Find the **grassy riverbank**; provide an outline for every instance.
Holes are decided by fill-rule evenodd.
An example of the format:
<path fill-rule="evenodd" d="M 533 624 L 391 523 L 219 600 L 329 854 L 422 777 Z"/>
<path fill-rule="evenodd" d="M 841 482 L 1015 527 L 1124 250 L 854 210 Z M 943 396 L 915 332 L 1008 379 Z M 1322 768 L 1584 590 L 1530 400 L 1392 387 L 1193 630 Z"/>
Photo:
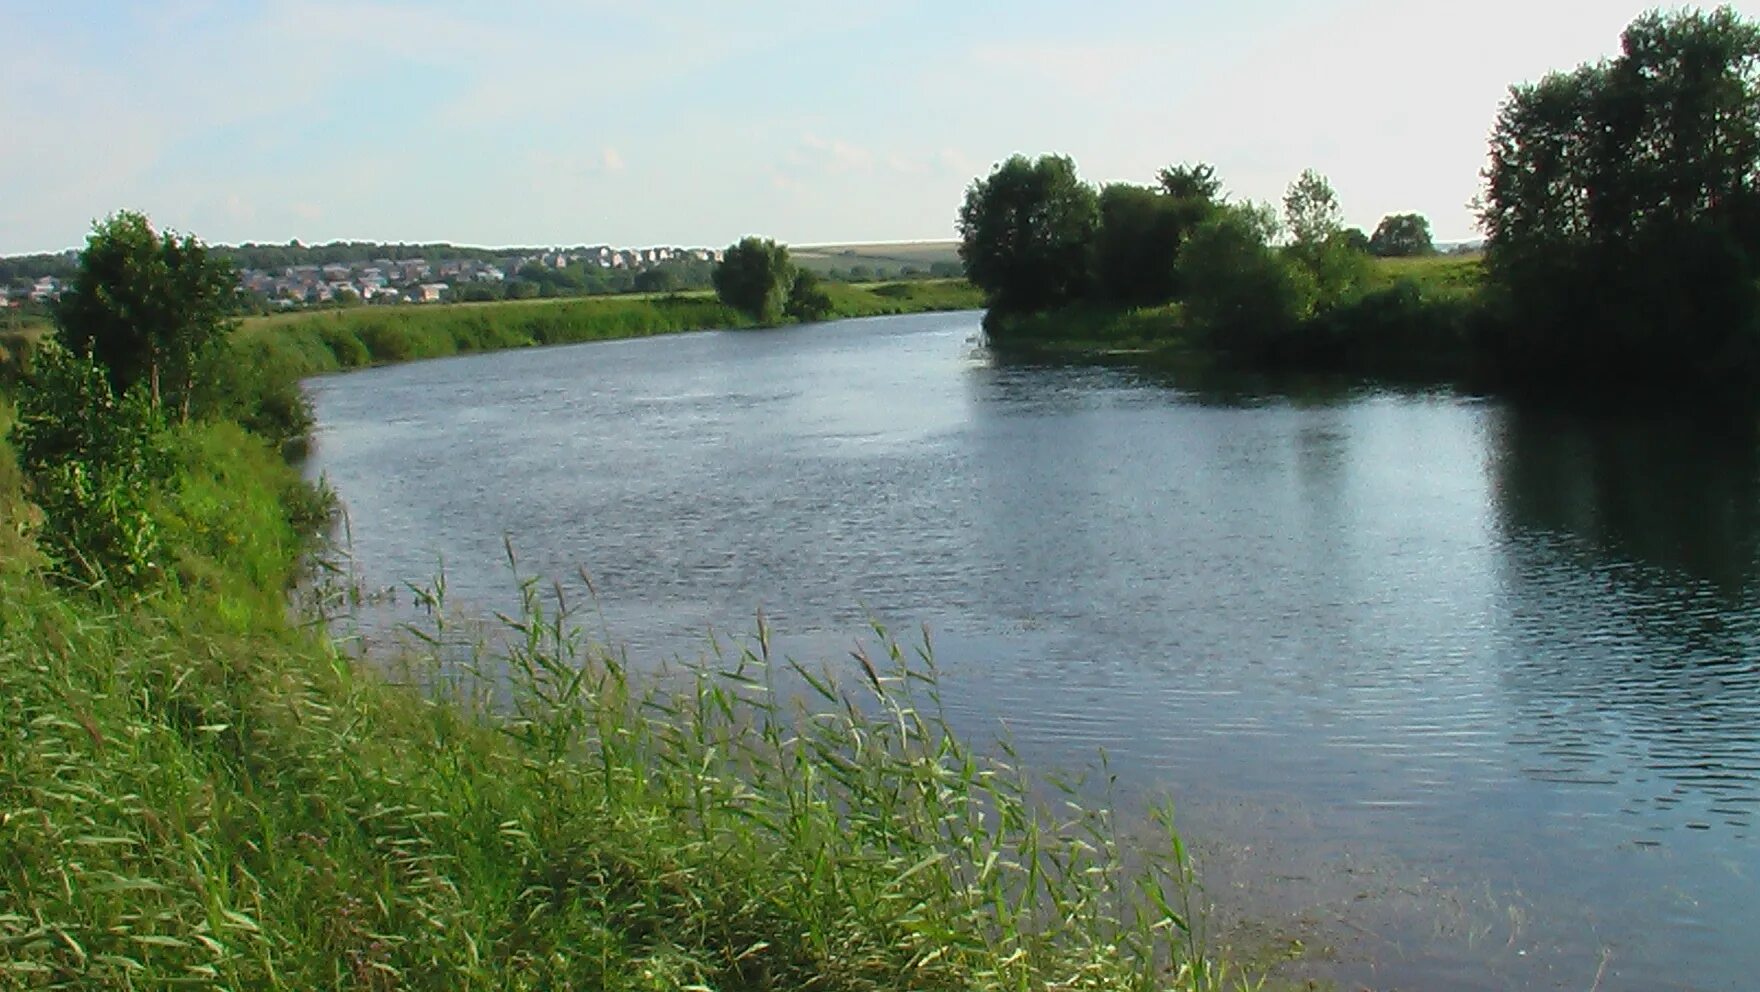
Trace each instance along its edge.
<path fill-rule="evenodd" d="M 288 384 L 309 376 L 367 366 L 514 348 L 629 338 L 714 329 L 751 327 L 750 320 L 705 292 L 394 307 L 360 307 L 302 312 L 244 319 L 231 339 L 238 365 L 248 370 L 249 381 L 227 387 L 243 395 L 286 390 Z M 964 280 L 913 280 L 893 283 L 825 284 L 834 319 L 981 308 L 983 295 Z M 17 332 L 0 332 L 0 381 L 17 374 L 48 327 L 34 324 Z"/>
<path fill-rule="evenodd" d="M 238 344 L 255 360 L 292 366 L 301 376 L 343 369 L 473 352 L 751 326 L 748 319 L 704 292 L 654 296 L 631 296 L 380 308 L 364 307 L 253 318 L 243 322 L 237 334 Z M 974 308 L 982 305 L 981 295 L 967 283 L 951 280 L 826 286 L 833 304 L 832 317 L 842 318 Z"/>
<path fill-rule="evenodd" d="M 1351 299 L 1298 325 L 1289 335 L 1270 341 L 1254 341 L 1249 351 L 1209 335 L 1187 318 L 1185 307 L 1176 302 L 1135 308 L 1088 301 L 1052 310 L 1009 314 L 993 311 L 986 323 L 992 345 L 1007 351 L 1075 359 L 1131 357 L 1199 365 L 1236 362 L 1262 367 L 1291 366 L 1311 370 L 1440 378 L 1468 378 L 1478 372 L 1472 338 L 1480 305 L 1483 268 L 1478 256 L 1435 256 L 1422 258 L 1372 260 L 1359 292 Z"/>
<path fill-rule="evenodd" d="M 57 582 L 33 542 L 29 482 L 5 437 L 14 414 L 0 401 L 0 882 L 0 988 L 129 989 L 189 986 L 238 989 L 1205 989 L 1236 985 L 1205 957 L 1200 921 L 1188 913 L 1189 867 L 1171 824 L 1125 843 L 1109 813 L 1077 807 L 1074 794 L 958 741 L 942 723 L 929 656 L 885 644 L 845 667 L 852 689 L 757 651 L 658 682 L 581 643 L 561 607 L 530 585 L 492 654 L 405 657 L 366 664 L 342 654 L 321 629 L 289 618 L 285 592 L 320 504 L 266 442 L 221 419 L 170 427 L 165 439 L 173 467 L 143 500 L 159 547 L 154 581 L 130 594 Z"/>

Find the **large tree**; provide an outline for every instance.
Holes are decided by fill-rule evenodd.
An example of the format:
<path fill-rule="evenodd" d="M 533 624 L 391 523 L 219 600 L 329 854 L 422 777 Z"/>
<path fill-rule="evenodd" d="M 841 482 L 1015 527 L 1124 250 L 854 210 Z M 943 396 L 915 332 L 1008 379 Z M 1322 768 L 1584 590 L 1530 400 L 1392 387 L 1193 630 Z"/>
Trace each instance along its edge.
<path fill-rule="evenodd" d="M 1080 180 L 1071 158 L 1049 155 L 1032 160 L 1018 154 L 997 166 L 987 178 L 976 180 L 969 186 L 957 221 L 961 239 L 960 253 L 969 279 L 985 292 L 988 305 L 999 310 L 1029 311 L 1056 307 L 1080 298 L 1087 290 L 1090 252 L 1098 220 L 1098 198 L 1093 188 Z"/>
<path fill-rule="evenodd" d="M 786 247 L 768 239 L 748 236 L 725 251 L 722 262 L 714 270 L 712 280 L 719 298 L 725 303 L 761 323 L 776 323 L 782 319 L 795 280 L 796 270 Z"/>
<path fill-rule="evenodd" d="M 1716 379 L 1745 388 L 1760 372 L 1760 185 L 1760 29 L 1726 8 L 1647 13 L 1626 28 L 1619 57 L 1512 88 L 1494 127 L 1482 209 L 1490 284 L 1509 309 L 1501 355 L 1510 369 L 1555 381 L 1561 377 L 1623 380 L 1668 377 L 1695 388 Z"/>
<path fill-rule="evenodd" d="M 1429 221 L 1419 213 L 1387 215 L 1379 223 L 1367 243 L 1367 251 L 1378 257 L 1412 257 L 1432 255 L 1435 251 Z"/>
<path fill-rule="evenodd" d="M 142 213 L 123 211 L 96 224 L 84 250 L 71 289 L 64 293 L 55 314 L 61 340 L 74 352 L 90 355 L 104 366 L 119 393 L 135 383 L 144 383 L 155 406 L 168 397 L 187 417 L 204 359 L 223 342 L 237 290 L 237 276 L 231 265 L 192 236 L 157 232 Z"/>
<path fill-rule="evenodd" d="M 1181 289 L 1177 275 L 1178 255 L 1189 236 L 1217 210 L 1220 186 L 1211 167 L 1202 165 L 1190 167 L 1172 167 L 1161 171 L 1158 189 L 1127 184 L 1108 184 L 1099 196 L 1099 225 L 1095 235 L 1093 256 L 1095 277 L 1099 290 L 1111 301 L 1130 304 L 1152 304 L 1174 299 Z"/>

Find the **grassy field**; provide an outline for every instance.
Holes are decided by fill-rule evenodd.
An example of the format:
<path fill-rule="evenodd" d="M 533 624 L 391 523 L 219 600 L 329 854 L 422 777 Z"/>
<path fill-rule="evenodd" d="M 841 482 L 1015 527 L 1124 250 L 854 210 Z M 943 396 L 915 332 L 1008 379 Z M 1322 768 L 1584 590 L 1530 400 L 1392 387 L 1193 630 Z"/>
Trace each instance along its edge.
<path fill-rule="evenodd" d="M 802 246 L 790 246 L 790 255 L 798 265 L 821 274 L 837 269 L 847 271 L 858 266 L 896 274 L 906 267 L 912 267 L 926 272 L 936 263 L 960 264 L 958 252 L 959 241 L 934 241 Z"/>
<path fill-rule="evenodd" d="M 1424 257 L 1376 259 L 1371 270 L 1371 289 L 1387 287 L 1401 280 L 1409 280 L 1424 291 L 1442 294 L 1470 294 L 1478 291 L 1483 283 L 1483 256 L 1479 254 L 1439 255 Z"/>

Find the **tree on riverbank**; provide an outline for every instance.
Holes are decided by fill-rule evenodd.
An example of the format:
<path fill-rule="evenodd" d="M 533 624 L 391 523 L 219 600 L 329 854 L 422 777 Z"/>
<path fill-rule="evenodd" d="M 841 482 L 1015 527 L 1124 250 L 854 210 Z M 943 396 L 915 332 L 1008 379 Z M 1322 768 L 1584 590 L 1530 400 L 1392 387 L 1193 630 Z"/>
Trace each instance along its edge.
<path fill-rule="evenodd" d="M 1093 265 L 1096 290 L 1106 300 L 1131 305 L 1153 305 L 1177 298 L 1182 290 L 1176 266 L 1182 249 L 1193 233 L 1216 212 L 1221 188 L 1210 165 L 1171 167 L 1160 172 L 1158 188 L 1119 183 L 1105 185 L 1099 196 L 1099 222 L 1094 238 Z"/>
<path fill-rule="evenodd" d="M 96 225 L 81 256 L 71 289 L 64 295 L 54 314 L 62 342 L 73 352 L 91 355 L 108 373 L 118 394 L 136 383 L 144 383 L 155 406 L 168 398 L 187 420 L 204 361 L 221 343 L 230 328 L 237 276 L 231 266 L 194 237 L 156 232 L 143 214 L 123 210 Z"/>
<path fill-rule="evenodd" d="M 1742 389 L 1760 375 L 1760 50 L 1760 29 L 1725 6 L 1714 11 L 1651 12 L 1626 28 L 1619 57 L 1512 88 L 1493 130 L 1481 219 L 1486 232 L 1489 285 L 1508 315 L 1494 344 L 1506 372 L 1534 379 L 1632 383 L 1664 379 L 1696 388 L 1715 382 Z"/>
<path fill-rule="evenodd" d="M 1025 311 L 1052 308 L 1082 299 L 1089 287 L 1089 254 L 1099 219 L 1099 199 L 1093 188 L 1080 180 L 1073 161 L 1066 156 L 1046 155 L 1033 161 L 1017 154 L 969 186 L 959 215 L 960 253 L 970 280 L 985 292 L 988 305 L 995 309 Z"/>
<path fill-rule="evenodd" d="M 1313 305 L 1321 309 L 1336 307 L 1353 299 L 1367 276 L 1368 257 L 1356 248 L 1346 231 L 1336 194 L 1327 178 L 1311 169 L 1304 171 L 1289 187 L 1284 198 L 1284 225 L 1289 238 L 1285 253 L 1305 270 L 1315 292 Z"/>
<path fill-rule="evenodd" d="M 795 284 L 796 270 L 786 247 L 768 239 L 748 237 L 725 250 L 722 262 L 714 270 L 713 283 L 720 300 L 760 323 L 776 323 L 783 317 L 790 293 Z"/>

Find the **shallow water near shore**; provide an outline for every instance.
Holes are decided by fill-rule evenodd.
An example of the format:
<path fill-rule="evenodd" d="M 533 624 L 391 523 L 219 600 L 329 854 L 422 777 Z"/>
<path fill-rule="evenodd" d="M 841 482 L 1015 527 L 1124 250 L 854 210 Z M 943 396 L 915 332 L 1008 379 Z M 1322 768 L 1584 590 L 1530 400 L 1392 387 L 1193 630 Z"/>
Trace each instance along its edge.
<path fill-rule="evenodd" d="M 1079 768 L 1104 749 L 1122 796 L 1171 795 L 1200 850 L 1220 932 L 1264 954 L 1302 941 L 1300 973 L 1373 988 L 1747 988 L 1760 968 L 1760 898 L 1760 447 L 1671 417 L 1544 413 L 1450 393 L 1268 383 L 1201 383 L 1141 370 L 1008 363 L 985 350 L 970 312 L 516 351 L 376 369 L 309 381 L 320 425 L 309 469 L 328 478 L 348 509 L 353 555 L 366 588 L 426 582 L 443 563 L 452 605 L 487 612 L 512 606 L 503 537 L 518 550 L 524 573 L 561 578 L 601 632 L 639 662 L 701 655 L 712 634 L 737 640 L 763 611 L 780 652 L 837 665 L 878 620 L 906 640 L 928 628 L 954 723 L 980 738 L 1004 730 L 1035 767 Z"/>

